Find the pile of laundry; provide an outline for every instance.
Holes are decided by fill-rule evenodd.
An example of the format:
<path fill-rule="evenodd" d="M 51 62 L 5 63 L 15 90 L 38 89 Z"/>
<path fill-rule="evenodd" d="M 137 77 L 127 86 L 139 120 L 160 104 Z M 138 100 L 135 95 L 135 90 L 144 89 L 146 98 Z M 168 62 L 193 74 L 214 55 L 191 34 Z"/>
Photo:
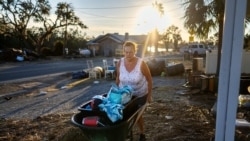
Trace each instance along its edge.
<path fill-rule="evenodd" d="M 133 91 L 132 87 L 128 86 L 128 85 L 121 88 L 115 85 L 112 85 L 112 86 L 108 93 L 106 97 L 102 95 L 97 95 L 93 97 L 91 103 L 88 108 L 92 109 L 93 110 L 99 110 L 105 112 L 107 116 L 113 123 L 119 120 L 122 120 L 123 118 L 123 109 L 124 109 L 126 104 L 132 99 L 132 95 Z"/>

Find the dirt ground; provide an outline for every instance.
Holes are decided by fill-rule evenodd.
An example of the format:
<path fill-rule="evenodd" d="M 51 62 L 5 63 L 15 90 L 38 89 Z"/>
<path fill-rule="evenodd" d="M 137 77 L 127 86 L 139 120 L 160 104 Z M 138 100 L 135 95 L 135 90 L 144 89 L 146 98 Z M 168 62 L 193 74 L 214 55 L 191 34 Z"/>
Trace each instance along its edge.
<path fill-rule="evenodd" d="M 187 90 L 179 85 L 173 86 L 168 85 L 158 86 L 153 88 L 153 102 L 149 104 L 144 114 L 145 120 L 145 132 L 148 140 L 157 141 L 185 141 L 199 141 L 210 140 L 214 136 L 215 120 L 213 116 L 211 115 L 210 110 L 214 103 L 216 97 L 211 93 L 201 93 L 182 95 L 177 92 L 180 91 Z M 73 113 L 67 113 L 63 114 L 55 114 L 37 118 L 32 120 L 24 119 L 19 120 L 11 119 L 0 119 L 1 126 L 0 131 L 0 140 L 6 140 L 10 141 L 14 140 L 27 141 L 40 141 L 63 140 L 67 141 L 72 140 L 78 141 L 79 140 L 86 140 L 84 136 L 78 128 L 72 125 L 70 119 Z M 174 84 L 175 79 L 180 79 L 178 75 L 174 77 L 157 78 L 160 79 L 170 79 Z M 134 138 L 137 138 L 138 134 L 137 127 L 134 130 Z M 13 85 L 8 85 L 12 89 L 20 89 L 13 86 Z M 168 119 L 168 116 L 172 116 L 172 119 Z"/>
<path fill-rule="evenodd" d="M 200 92 L 196 89 L 192 89 L 189 94 L 182 94 L 182 92 L 186 92 L 187 88 L 185 88 L 180 85 L 163 85 L 154 86 L 153 91 L 153 102 L 148 105 L 144 113 L 145 121 L 145 130 L 147 141 L 206 141 L 213 140 L 215 133 L 215 118 L 211 112 L 211 108 L 216 100 L 215 94 L 211 92 Z M 27 119 L 0 119 L 0 141 L 74 141 L 87 141 L 86 137 L 82 133 L 80 129 L 72 124 L 70 120 L 74 113 L 58 113 L 35 118 L 37 119 Z M 249 141 L 249 128 L 245 128 L 243 129 L 236 129 L 236 135 L 235 140 L 240 141 Z M 9 84 L 9 85 L 0 85 L 0 90 L 5 93 L 8 90 L 12 91 L 22 89 L 16 85 Z M 175 76 L 169 77 L 157 77 L 157 79 L 168 79 L 171 84 L 175 84 L 177 80 L 183 79 L 183 76 Z M 135 141 L 138 137 L 138 130 L 136 127 L 133 131 L 133 134 Z"/>

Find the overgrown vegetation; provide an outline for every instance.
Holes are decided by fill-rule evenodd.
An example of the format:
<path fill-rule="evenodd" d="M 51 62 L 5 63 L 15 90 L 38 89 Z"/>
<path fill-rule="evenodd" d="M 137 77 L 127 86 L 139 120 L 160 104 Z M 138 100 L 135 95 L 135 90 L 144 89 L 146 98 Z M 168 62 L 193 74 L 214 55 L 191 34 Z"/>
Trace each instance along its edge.
<path fill-rule="evenodd" d="M 0 49 L 9 48 L 14 48 L 23 50 L 25 48 L 29 49 L 38 53 L 42 51 L 43 55 L 46 54 L 59 55 L 63 54 L 62 45 L 70 49 L 80 48 L 85 46 L 86 41 L 86 34 L 82 34 L 79 29 L 86 29 L 87 27 L 80 19 L 77 15 L 76 17 L 74 10 L 70 4 L 61 2 L 57 4 L 57 8 L 54 14 L 56 18 L 51 18 L 51 6 L 48 0 L 37 1 L 25 0 L 2 0 L 0 3 L 0 7 L 1 11 L 0 16 L 0 40 L 1 42 Z M 64 42 L 60 46 L 54 46 L 58 40 L 59 40 Z M 33 22 L 37 23 L 31 27 L 27 26 Z M 67 39 L 73 40 L 74 42 L 65 42 L 69 40 Z M 69 27 L 70 32 L 66 31 Z"/>

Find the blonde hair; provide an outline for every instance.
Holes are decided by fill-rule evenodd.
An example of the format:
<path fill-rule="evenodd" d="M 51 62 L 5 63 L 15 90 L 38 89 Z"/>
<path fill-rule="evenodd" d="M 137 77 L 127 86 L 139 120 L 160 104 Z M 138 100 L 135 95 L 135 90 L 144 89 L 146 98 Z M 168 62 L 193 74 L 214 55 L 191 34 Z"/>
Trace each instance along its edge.
<path fill-rule="evenodd" d="M 123 45 L 123 51 L 125 47 L 131 47 L 136 53 L 137 51 L 137 47 L 138 45 L 134 42 L 130 41 L 126 41 Z"/>

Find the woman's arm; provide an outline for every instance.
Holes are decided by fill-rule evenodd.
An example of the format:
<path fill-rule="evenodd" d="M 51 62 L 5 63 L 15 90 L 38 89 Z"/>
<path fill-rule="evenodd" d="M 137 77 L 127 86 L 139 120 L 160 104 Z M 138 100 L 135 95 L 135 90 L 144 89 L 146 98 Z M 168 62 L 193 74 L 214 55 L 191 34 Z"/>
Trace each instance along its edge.
<path fill-rule="evenodd" d="M 119 86 L 120 81 L 119 77 L 120 71 L 119 73 L 120 68 L 119 70 L 120 66 L 120 59 L 116 66 L 116 85 Z"/>

